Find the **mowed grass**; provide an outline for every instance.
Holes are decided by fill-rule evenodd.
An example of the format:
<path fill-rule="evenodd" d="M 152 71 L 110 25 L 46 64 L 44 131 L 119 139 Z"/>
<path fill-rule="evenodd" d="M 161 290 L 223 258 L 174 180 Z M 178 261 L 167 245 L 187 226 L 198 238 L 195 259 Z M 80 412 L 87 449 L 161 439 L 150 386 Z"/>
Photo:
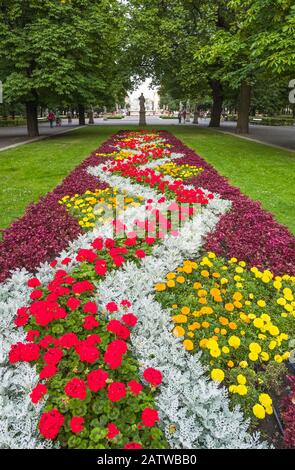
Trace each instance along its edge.
<path fill-rule="evenodd" d="M 261 202 L 263 208 L 271 212 L 277 221 L 287 226 L 291 232 L 295 235 L 295 153 L 248 141 L 216 131 L 199 128 L 172 127 L 174 134 L 216 168 L 220 174 L 227 177 L 232 185 L 239 187 L 242 192 L 253 199 Z"/>
<path fill-rule="evenodd" d="M 272 213 L 279 222 L 288 226 L 291 232 L 295 233 L 295 154 L 290 152 L 251 142 L 218 132 L 196 127 L 163 125 L 150 127 L 170 131 L 216 168 L 220 173 L 228 178 L 232 185 L 239 187 L 243 193 L 255 200 L 259 200 L 264 208 Z M 51 190 L 77 165 L 110 136 L 122 128 L 130 129 L 138 129 L 133 126 L 126 126 L 123 121 L 116 126 L 88 126 L 66 134 L 31 144 L 26 145 L 0 153 L 1 182 L 0 193 L 0 228 L 5 228 L 14 220 L 23 215 L 26 206 Z"/>

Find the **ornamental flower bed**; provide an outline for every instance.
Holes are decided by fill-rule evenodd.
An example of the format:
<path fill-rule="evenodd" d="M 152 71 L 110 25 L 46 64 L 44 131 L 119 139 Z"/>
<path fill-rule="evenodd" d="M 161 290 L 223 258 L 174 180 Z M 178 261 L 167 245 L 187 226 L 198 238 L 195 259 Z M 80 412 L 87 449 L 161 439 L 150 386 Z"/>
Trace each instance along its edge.
<path fill-rule="evenodd" d="M 15 273 L 0 286 L 0 304 L 3 311 L 4 328 L 2 332 L 4 354 L 2 371 L 3 433 L 0 437 L 0 446 L 18 448 L 39 448 L 57 446 L 69 448 L 266 448 L 264 437 L 251 430 L 271 417 L 274 410 L 273 383 L 281 386 L 281 376 L 285 375 L 284 363 L 289 355 L 288 338 L 294 327 L 294 307 L 292 270 L 278 278 L 279 272 L 250 268 L 248 259 L 239 262 L 234 258 L 210 252 L 200 259 L 206 240 L 208 245 L 222 221 L 236 211 L 238 190 L 228 187 L 212 168 L 168 133 L 154 131 L 128 132 L 122 131 L 90 156 L 51 194 L 53 211 L 57 208 L 65 219 L 74 224 L 77 232 L 66 239 L 73 242 L 63 251 L 59 244 L 58 223 L 51 243 L 49 239 L 41 255 L 32 255 L 31 270 L 36 270 L 36 278 L 24 271 Z M 286 445 L 292 446 L 293 415 L 290 406 L 291 395 L 282 407 Z M 103 211 L 97 214 L 100 204 L 109 204 L 110 211 L 116 207 L 116 194 L 125 194 L 124 212 L 114 220 Z M 261 242 L 258 248 L 258 257 L 268 264 L 266 245 Z M 212 172 L 212 183 L 200 188 L 195 182 L 200 178 L 208 178 Z M 280 267 L 291 265 L 285 250 Z M 3 279 L 8 275 L 8 266 L 16 265 L 4 257 L 6 269 Z M 281 246 L 295 241 L 289 234 Z M 31 228 L 37 238 L 40 229 L 33 224 Z M 249 430 L 247 416 L 251 418 L 252 424 Z M 235 404 L 241 405 L 243 413 L 236 408 Z M 276 261 L 273 253 L 270 264 Z"/>
<path fill-rule="evenodd" d="M 239 262 L 236 258 L 226 261 L 210 252 L 197 261 L 186 261 L 173 272 L 168 273 L 165 281 L 155 285 L 158 300 L 163 306 L 171 309 L 172 320 L 174 324 L 173 335 L 180 338 L 185 349 L 192 352 L 202 351 L 201 360 L 210 367 L 210 375 L 213 380 L 225 383 L 229 391 L 232 405 L 240 405 L 254 424 L 273 413 L 271 393 L 271 378 L 276 368 L 284 376 L 285 368 L 283 364 L 290 356 L 290 339 L 295 326 L 294 292 L 295 278 L 288 275 L 275 277 L 270 271 L 261 272 L 256 268 L 247 269 L 244 261 Z"/>

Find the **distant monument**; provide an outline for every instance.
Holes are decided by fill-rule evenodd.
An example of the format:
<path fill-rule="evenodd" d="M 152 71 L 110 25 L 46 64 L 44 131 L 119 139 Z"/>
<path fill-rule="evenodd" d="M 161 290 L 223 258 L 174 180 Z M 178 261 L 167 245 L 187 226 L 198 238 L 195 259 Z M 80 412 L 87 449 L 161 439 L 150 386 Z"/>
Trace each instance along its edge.
<path fill-rule="evenodd" d="M 139 126 L 146 126 L 146 117 L 145 102 L 145 98 L 142 92 L 139 98 L 140 107 L 139 116 Z"/>

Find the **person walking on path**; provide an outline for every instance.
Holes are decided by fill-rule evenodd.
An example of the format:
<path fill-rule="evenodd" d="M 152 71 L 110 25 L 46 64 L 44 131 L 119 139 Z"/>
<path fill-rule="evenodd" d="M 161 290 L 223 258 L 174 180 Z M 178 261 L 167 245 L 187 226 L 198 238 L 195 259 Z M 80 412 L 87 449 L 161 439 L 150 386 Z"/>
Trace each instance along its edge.
<path fill-rule="evenodd" d="M 49 123 L 50 121 L 50 125 L 51 129 L 53 127 L 53 123 L 55 120 L 55 115 L 51 110 L 48 114 L 48 118 L 47 116 Z"/>
<path fill-rule="evenodd" d="M 58 110 L 56 113 L 56 126 L 59 127 L 61 126 L 61 118 L 60 113 Z"/>
<path fill-rule="evenodd" d="M 182 113 L 183 121 L 184 119 L 184 123 L 185 125 L 186 119 L 187 114 L 185 108 Z"/>
<path fill-rule="evenodd" d="M 181 124 L 182 116 L 182 114 L 180 110 L 179 110 L 178 114 L 178 118 L 179 124 Z"/>

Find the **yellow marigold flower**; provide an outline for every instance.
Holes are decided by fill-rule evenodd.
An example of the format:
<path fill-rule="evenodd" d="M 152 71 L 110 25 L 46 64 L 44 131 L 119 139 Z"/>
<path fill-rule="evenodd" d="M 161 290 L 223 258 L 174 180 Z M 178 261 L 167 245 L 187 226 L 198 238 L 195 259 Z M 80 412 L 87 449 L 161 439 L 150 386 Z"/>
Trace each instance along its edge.
<path fill-rule="evenodd" d="M 190 340 L 184 340 L 183 343 L 184 348 L 188 351 L 189 351 L 193 350 L 194 346 L 194 343 Z"/>
<path fill-rule="evenodd" d="M 182 306 L 181 313 L 184 315 L 188 315 L 190 312 L 190 308 L 186 306 L 184 306 L 183 308 Z"/>
<path fill-rule="evenodd" d="M 232 322 L 230 322 L 229 325 L 228 325 L 231 330 L 236 330 L 237 328 L 237 327 L 236 323 Z"/>
<path fill-rule="evenodd" d="M 283 306 L 287 303 L 286 299 L 285 299 L 281 297 L 282 298 L 277 299 L 277 304 L 281 306 Z"/>
<path fill-rule="evenodd" d="M 230 263 L 236 263 L 238 261 L 237 258 L 233 257 L 232 257 L 229 262 Z"/>
<path fill-rule="evenodd" d="M 227 365 L 229 368 L 233 368 L 234 366 L 234 362 L 232 361 L 228 361 Z"/>
<path fill-rule="evenodd" d="M 183 337 L 185 335 L 185 331 L 183 327 L 179 326 L 176 326 L 173 330 L 173 335 L 176 337 Z"/>
<path fill-rule="evenodd" d="M 208 293 L 207 290 L 203 289 L 200 289 L 198 292 L 198 296 L 201 297 L 205 297 L 207 294 Z"/>
<path fill-rule="evenodd" d="M 259 329 L 263 327 L 264 325 L 264 323 L 262 319 L 258 317 L 259 318 L 255 318 L 253 322 L 253 325 L 257 328 Z"/>
<path fill-rule="evenodd" d="M 245 385 L 247 381 L 245 376 L 243 374 L 239 374 L 237 377 L 237 380 L 238 384 L 243 385 Z"/>
<path fill-rule="evenodd" d="M 234 305 L 231 303 L 226 303 L 225 306 L 225 310 L 230 312 L 234 310 Z"/>
<path fill-rule="evenodd" d="M 233 299 L 237 301 L 238 301 L 242 300 L 243 296 L 240 292 L 237 292 L 233 294 Z"/>
<path fill-rule="evenodd" d="M 272 350 L 277 346 L 277 342 L 273 340 L 271 341 L 270 342 L 268 346 L 270 350 Z"/>
<path fill-rule="evenodd" d="M 282 356 L 282 359 L 285 360 L 289 359 L 290 355 L 291 355 L 289 351 L 285 352 Z"/>
<path fill-rule="evenodd" d="M 178 283 L 183 284 L 185 282 L 185 278 L 182 276 L 178 276 L 176 279 L 176 280 Z"/>
<path fill-rule="evenodd" d="M 199 341 L 199 344 L 202 349 L 206 348 L 208 341 L 208 339 L 204 338 L 203 339 Z"/>
<path fill-rule="evenodd" d="M 228 354 L 230 351 L 228 347 L 226 346 L 224 346 L 222 347 L 222 351 L 224 354 Z"/>
<path fill-rule="evenodd" d="M 210 274 L 209 273 L 207 270 L 202 270 L 200 273 L 202 277 L 209 277 Z"/>
<path fill-rule="evenodd" d="M 274 358 L 275 362 L 280 363 L 283 361 L 282 356 L 280 355 L 275 355 Z"/>
<path fill-rule="evenodd" d="M 289 312 L 289 313 L 293 311 L 293 306 L 290 304 L 286 304 L 284 307 L 285 310 Z"/>
<path fill-rule="evenodd" d="M 159 284 L 156 284 L 154 288 L 155 288 L 156 291 L 160 292 L 166 290 L 166 284 L 162 283 L 157 283 Z"/>
<path fill-rule="evenodd" d="M 261 299 L 257 301 L 257 305 L 260 307 L 262 307 L 262 308 L 266 306 L 266 302 L 263 300 Z"/>
<path fill-rule="evenodd" d="M 266 362 L 268 361 L 270 356 L 269 355 L 268 353 L 263 351 L 264 352 L 261 352 L 260 356 L 262 360 Z"/>
<path fill-rule="evenodd" d="M 227 334 L 227 330 L 223 328 L 220 330 L 221 335 L 225 336 Z"/>
<path fill-rule="evenodd" d="M 189 326 L 189 330 L 194 331 L 196 329 L 200 329 L 201 325 L 199 322 L 195 322 Z"/>
<path fill-rule="evenodd" d="M 219 321 L 221 324 L 221 325 L 225 326 L 229 323 L 227 318 L 225 317 L 221 317 L 223 316 L 219 317 Z"/>
<path fill-rule="evenodd" d="M 236 390 L 237 386 L 235 385 L 230 385 L 229 388 L 229 392 L 234 393 L 236 393 Z"/>
<path fill-rule="evenodd" d="M 169 273 L 168 273 L 166 277 L 167 277 L 168 280 L 171 280 L 175 278 L 176 276 L 176 274 L 171 272 Z"/>
<path fill-rule="evenodd" d="M 211 325 L 206 321 L 203 321 L 205 322 L 202 322 L 202 326 L 203 328 L 207 328 Z"/>
<path fill-rule="evenodd" d="M 201 297 L 198 302 L 201 304 L 206 304 L 207 302 L 206 298 L 205 297 Z"/>
<path fill-rule="evenodd" d="M 213 287 L 210 291 L 211 296 L 216 297 L 214 296 L 218 296 L 220 295 L 220 291 L 219 289 L 214 287 L 214 289 Z"/>
<path fill-rule="evenodd" d="M 230 337 L 228 341 L 229 345 L 235 349 L 237 349 L 240 345 L 241 341 L 240 338 L 234 335 Z"/>
<path fill-rule="evenodd" d="M 211 314 L 213 313 L 213 309 L 211 307 L 207 306 L 208 307 L 202 307 L 200 311 L 202 313 L 200 314 L 206 315 Z"/>
<path fill-rule="evenodd" d="M 265 417 L 265 411 L 264 407 L 260 404 L 255 404 L 252 409 L 253 411 L 254 416 L 258 418 L 259 419 L 264 419 Z"/>
<path fill-rule="evenodd" d="M 266 406 L 265 409 L 266 413 L 270 415 L 273 414 L 273 409 L 272 405 L 268 405 L 270 406 Z"/>
<path fill-rule="evenodd" d="M 219 334 L 220 333 L 220 329 L 221 328 L 218 327 L 214 328 L 214 332 L 215 334 Z"/>
<path fill-rule="evenodd" d="M 243 267 L 246 267 L 246 262 L 244 261 L 240 261 L 238 264 Z"/>
<path fill-rule="evenodd" d="M 235 272 L 239 274 L 243 273 L 244 269 L 240 266 L 238 266 L 235 268 Z"/>
<path fill-rule="evenodd" d="M 187 333 L 187 336 L 191 338 L 195 337 L 194 336 L 194 333 L 190 331 L 190 332 Z"/>
<path fill-rule="evenodd" d="M 210 355 L 215 358 L 219 357 L 221 354 L 221 352 L 219 348 L 215 348 L 217 349 L 210 349 Z"/>
<path fill-rule="evenodd" d="M 269 329 L 270 334 L 273 336 L 278 336 L 279 334 L 279 329 L 274 325 L 272 325 Z"/>
<path fill-rule="evenodd" d="M 173 304 L 172 307 L 174 309 L 176 309 L 178 307 L 177 304 Z"/>
<path fill-rule="evenodd" d="M 258 354 L 253 352 L 250 352 L 248 355 L 249 359 L 254 362 L 258 360 Z"/>
<path fill-rule="evenodd" d="M 247 386 L 246 386 L 243 384 L 239 384 L 236 389 L 236 391 L 239 395 L 243 396 L 247 394 L 248 390 Z"/>
<path fill-rule="evenodd" d="M 270 406 L 268 405 L 272 405 L 272 401 L 271 397 L 267 394 L 265 393 L 263 393 L 259 395 L 259 402 L 265 407 Z"/>
<path fill-rule="evenodd" d="M 243 368 L 247 368 L 248 366 L 248 365 L 247 361 L 241 361 L 239 364 L 240 367 Z"/>
<path fill-rule="evenodd" d="M 199 282 L 195 282 L 193 285 L 193 288 L 196 289 L 200 289 L 202 286 L 203 285 Z"/>
<path fill-rule="evenodd" d="M 227 279 L 223 277 L 223 279 L 222 277 L 220 281 L 222 285 L 228 283 L 228 279 Z"/>
<path fill-rule="evenodd" d="M 173 280 L 168 280 L 167 283 L 167 287 L 171 288 L 175 287 L 175 281 Z"/>
<path fill-rule="evenodd" d="M 259 354 L 261 351 L 261 347 L 258 343 L 252 342 L 249 346 L 249 350 L 254 353 Z"/>
<path fill-rule="evenodd" d="M 220 278 L 220 273 L 216 272 L 215 271 L 212 275 L 212 277 L 216 278 L 216 279 Z"/>
<path fill-rule="evenodd" d="M 215 253 L 213 252 L 208 252 L 207 254 L 210 259 L 215 259 L 216 257 Z"/>
<path fill-rule="evenodd" d="M 224 372 L 220 369 L 213 369 L 211 372 L 211 378 L 212 380 L 221 382 L 223 381 L 225 376 Z"/>
<path fill-rule="evenodd" d="M 282 283 L 281 282 L 276 280 L 276 281 L 273 282 L 273 287 L 274 285 L 275 289 L 280 290 L 282 286 Z"/>
<path fill-rule="evenodd" d="M 187 316 L 185 315 L 179 314 L 172 317 L 173 322 L 178 323 L 186 323 L 187 321 Z"/>

